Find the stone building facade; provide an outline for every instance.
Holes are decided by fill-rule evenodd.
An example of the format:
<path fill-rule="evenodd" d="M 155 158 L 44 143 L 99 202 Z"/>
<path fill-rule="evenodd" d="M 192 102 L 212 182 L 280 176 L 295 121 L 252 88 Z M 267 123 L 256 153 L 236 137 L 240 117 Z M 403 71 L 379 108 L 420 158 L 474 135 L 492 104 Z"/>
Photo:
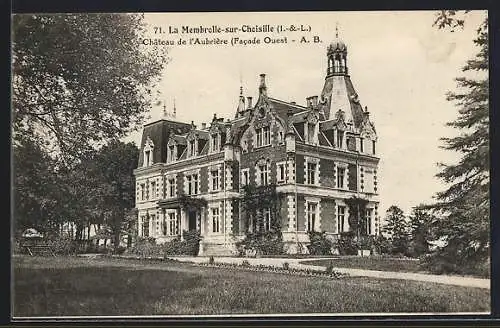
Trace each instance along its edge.
<path fill-rule="evenodd" d="M 202 236 L 200 255 L 227 255 L 235 253 L 235 242 L 244 237 L 247 232 L 257 229 L 269 229 L 270 224 L 258 227 L 245 215 L 241 200 L 245 185 L 272 185 L 279 194 L 279 210 L 272 213 L 266 208 L 258 209 L 266 221 L 273 215 L 279 220 L 287 253 L 304 252 L 309 241 L 308 230 L 324 231 L 333 238 L 350 229 L 348 198 L 356 197 L 366 200 L 366 234 L 375 235 L 380 233 L 377 170 L 379 159 L 376 148 L 377 134 L 366 107 L 362 107 L 349 75 L 347 63 L 347 46 L 338 38 L 327 47 L 327 71 L 321 95 L 308 97 L 304 106 L 273 98 L 268 93 L 265 74 L 260 75 L 259 96 L 255 103 L 241 92 L 234 118 L 225 120 L 214 115 L 212 122 L 199 128 L 192 123 L 185 123 L 166 118 L 144 125 L 138 167 L 134 172 L 136 179 L 136 206 L 138 210 L 138 230 L 141 237 L 153 237 L 160 243 L 181 235 L 183 230 L 199 230 Z M 187 209 L 180 203 L 183 197 L 203 199 L 205 205 L 197 209 Z"/>

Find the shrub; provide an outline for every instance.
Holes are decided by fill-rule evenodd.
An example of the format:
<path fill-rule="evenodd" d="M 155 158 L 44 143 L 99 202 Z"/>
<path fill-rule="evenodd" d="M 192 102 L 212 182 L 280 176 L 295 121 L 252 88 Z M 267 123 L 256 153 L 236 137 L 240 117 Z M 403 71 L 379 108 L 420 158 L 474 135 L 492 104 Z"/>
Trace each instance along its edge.
<path fill-rule="evenodd" d="M 348 232 L 344 232 L 340 234 L 340 237 L 337 242 L 339 253 L 341 255 L 357 255 L 357 252 L 358 248 L 354 238 L 354 232 L 350 231 Z"/>
<path fill-rule="evenodd" d="M 250 262 L 249 264 L 248 260 L 243 260 L 241 264 L 242 267 L 250 267 Z"/>
<path fill-rule="evenodd" d="M 285 270 L 289 270 L 289 263 L 288 262 L 284 262 L 283 265 L 283 269 Z"/>
<path fill-rule="evenodd" d="M 258 254 L 267 255 L 280 255 L 284 253 L 284 247 L 281 232 L 267 231 L 269 232 L 262 232 L 248 233 L 245 238 L 241 241 L 236 243 L 236 246 L 240 255 L 244 255 L 246 250 L 252 249 L 256 250 Z"/>
<path fill-rule="evenodd" d="M 163 245 L 157 245 L 154 238 L 140 238 L 135 244 L 135 245 L 128 249 L 127 253 L 137 255 L 141 257 L 157 257 L 162 256 L 164 252 Z"/>
<path fill-rule="evenodd" d="M 327 267 L 325 272 L 328 274 L 333 274 L 334 272 L 334 266 L 332 261 L 330 261 Z"/>
<path fill-rule="evenodd" d="M 391 244 L 389 240 L 383 236 L 381 235 L 377 235 L 373 240 L 373 248 L 377 254 L 390 254 L 391 246 Z"/>
<path fill-rule="evenodd" d="M 210 256 L 209 258 L 209 262 L 207 262 L 211 265 L 215 264 L 215 261 L 213 256 Z"/>
<path fill-rule="evenodd" d="M 325 232 L 319 232 L 311 231 L 308 232 L 310 243 L 307 247 L 309 251 L 309 254 L 314 255 L 331 255 L 331 251 L 333 246 L 333 242 L 328 239 Z"/>
<path fill-rule="evenodd" d="M 46 243 L 51 249 L 54 254 L 59 255 L 67 255 L 76 254 L 77 250 L 78 249 L 77 244 L 72 238 L 65 236 L 55 236 L 50 239 L 46 241 Z"/>

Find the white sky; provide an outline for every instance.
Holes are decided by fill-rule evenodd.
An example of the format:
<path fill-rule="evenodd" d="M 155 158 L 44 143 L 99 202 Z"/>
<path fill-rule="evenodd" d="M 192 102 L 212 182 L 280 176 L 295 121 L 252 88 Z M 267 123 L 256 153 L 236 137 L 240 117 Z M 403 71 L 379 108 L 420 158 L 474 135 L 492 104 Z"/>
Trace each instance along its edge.
<path fill-rule="evenodd" d="M 237 106 L 240 84 L 244 89 L 244 95 L 257 98 L 259 74 L 265 72 L 269 96 L 288 101 L 294 101 L 304 105 L 306 96 L 319 95 L 323 86 L 326 67 L 326 47 L 335 37 L 335 25 L 339 25 L 339 37 L 345 41 L 348 47 L 347 61 L 351 78 L 363 106 L 368 106 L 378 134 L 378 153 L 381 158 L 379 169 L 380 216 L 385 216 L 385 210 L 394 203 L 408 213 L 412 206 L 431 201 L 434 194 L 446 187 L 434 177 L 438 170 L 436 162 L 452 163 L 458 159 L 457 154 L 439 149 L 439 138 L 456 134 L 451 128 L 445 127 L 445 123 L 456 118 L 457 108 L 445 99 L 445 93 L 456 89 L 454 78 L 461 75 L 461 67 L 478 52 L 472 41 L 475 35 L 475 31 L 486 15 L 484 11 L 470 12 L 464 30 L 453 33 L 432 27 L 435 12 L 429 11 L 409 12 L 303 12 L 271 13 L 192 13 L 146 14 L 146 21 L 153 26 L 160 26 L 165 30 L 170 25 L 210 26 L 214 24 L 221 26 L 300 24 L 311 26 L 312 32 L 295 34 L 310 37 L 318 35 L 324 43 L 242 46 L 172 46 L 169 50 L 170 60 L 159 89 L 170 110 L 176 98 L 177 120 L 193 122 L 199 126 L 203 122 L 210 122 L 214 112 L 220 117 L 233 118 Z M 187 38 L 194 36 L 164 34 L 162 38 L 177 41 L 180 37 Z M 244 33 L 237 36 L 250 38 L 256 36 L 263 38 L 266 33 Z M 151 115 L 153 119 L 161 116 L 162 108 L 152 108 Z M 140 143 L 140 131 L 130 135 L 127 139 Z M 229 35 L 204 34 L 196 37 L 229 37 Z M 292 34 L 282 34 L 288 36 L 289 42 Z"/>

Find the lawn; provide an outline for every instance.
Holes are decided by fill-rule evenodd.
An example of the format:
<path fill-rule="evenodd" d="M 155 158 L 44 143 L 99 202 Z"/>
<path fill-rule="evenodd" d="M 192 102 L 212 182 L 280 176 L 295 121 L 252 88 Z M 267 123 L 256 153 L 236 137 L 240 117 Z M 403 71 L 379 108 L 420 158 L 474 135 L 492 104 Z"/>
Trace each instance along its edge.
<path fill-rule="evenodd" d="M 302 261 L 301 263 L 310 265 L 325 266 L 325 267 L 332 263 L 334 267 L 343 268 L 350 268 L 385 271 L 404 272 L 424 272 L 419 266 L 419 261 L 410 259 L 398 258 L 392 258 L 377 256 L 364 257 L 350 256 L 340 257 L 329 259 L 318 260 Z"/>
<path fill-rule="evenodd" d="M 383 280 L 367 278 L 343 278 L 336 280 L 317 277 L 305 277 L 274 273 L 258 273 L 235 269 L 199 267 L 175 262 L 159 262 L 103 258 L 99 259 L 68 258 L 39 258 L 22 257 L 13 259 L 14 269 L 14 316 L 54 316 L 75 315 L 79 316 L 110 315 L 222 314 L 277 313 L 428 312 L 490 312 L 490 290 L 398 280 Z"/>

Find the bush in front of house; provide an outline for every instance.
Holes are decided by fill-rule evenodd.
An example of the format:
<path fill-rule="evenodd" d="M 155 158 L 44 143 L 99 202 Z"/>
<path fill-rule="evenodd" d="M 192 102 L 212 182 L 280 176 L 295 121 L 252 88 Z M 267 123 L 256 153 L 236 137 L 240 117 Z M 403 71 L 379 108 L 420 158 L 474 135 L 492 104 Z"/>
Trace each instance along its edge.
<path fill-rule="evenodd" d="M 174 240 L 163 244 L 164 252 L 164 256 L 180 255 L 184 255 L 197 256 L 199 251 L 199 245 L 201 240 L 201 236 L 199 231 L 183 231 L 183 240 L 177 238 Z"/>
<path fill-rule="evenodd" d="M 279 255 L 284 254 L 284 246 L 282 238 L 281 232 L 268 231 L 262 232 L 248 233 L 243 240 L 236 243 L 236 246 L 239 252 L 240 256 L 244 256 L 247 249 L 248 250 L 255 250 L 258 254 L 263 255 Z"/>
<path fill-rule="evenodd" d="M 326 232 L 321 232 L 309 231 L 308 233 L 310 242 L 308 246 L 309 254 L 314 255 L 331 255 L 333 246 L 333 242 L 327 238 Z"/>
<path fill-rule="evenodd" d="M 354 232 L 350 231 L 348 232 L 341 232 L 340 237 L 337 242 L 338 252 L 339 250 L 339 255 L 357 255 L 358 247 L 357 242 L 356 244 Z"/>
<path fill-rule="evenodd" d="M 162 245 L 156 244 L 155 238 L 150 237 L 146 238 L 139 238 L 135 244 L 127 250 L 126 254 L 132 254 L 137 255 L 141 257 L 158 257 L 163 256 L 164 251 Z"/>

